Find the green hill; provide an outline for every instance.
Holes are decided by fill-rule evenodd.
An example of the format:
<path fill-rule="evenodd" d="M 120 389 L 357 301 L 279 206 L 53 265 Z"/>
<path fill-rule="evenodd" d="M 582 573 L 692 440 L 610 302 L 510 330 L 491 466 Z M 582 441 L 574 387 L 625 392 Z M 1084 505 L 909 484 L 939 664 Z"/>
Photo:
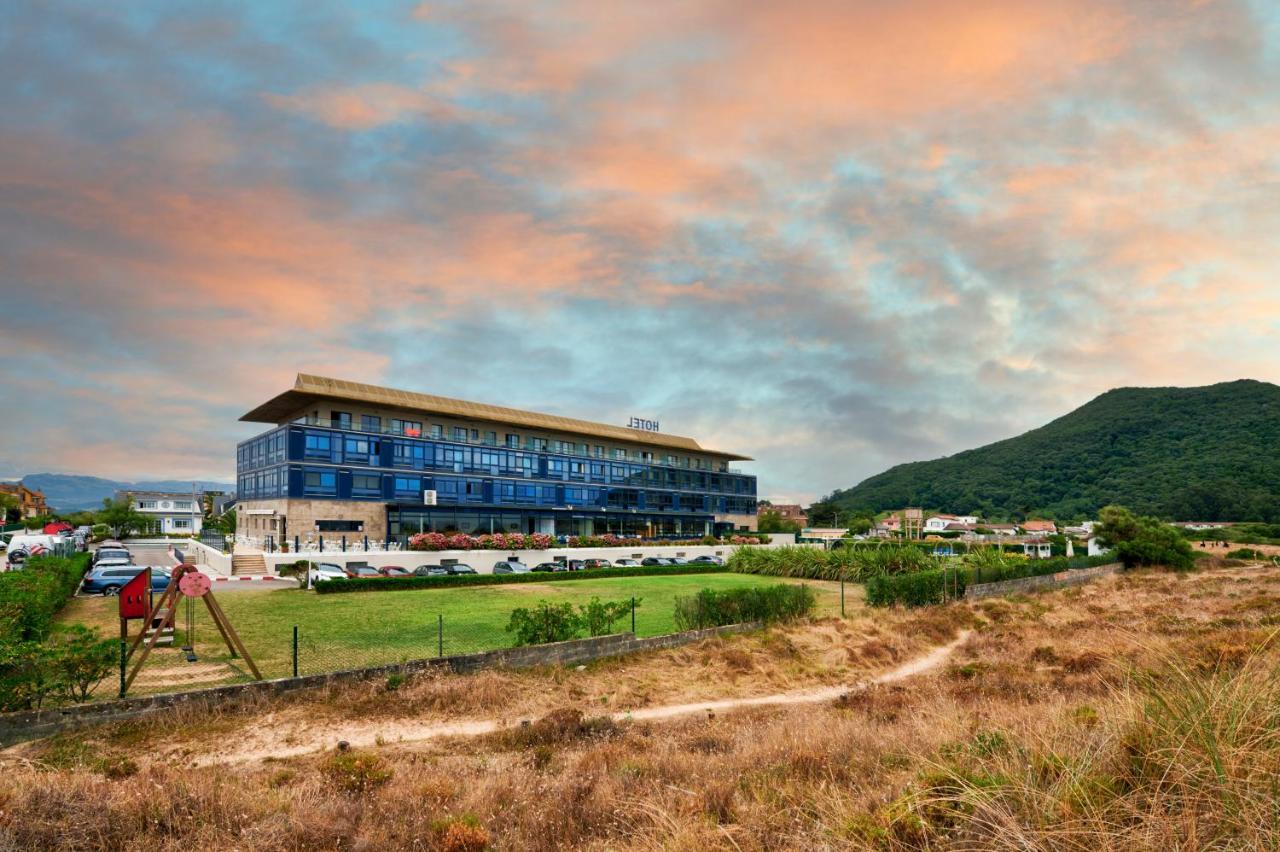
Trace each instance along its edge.
<path fill-rule="evenodd" d="M 1046 515 L 1059 519 L 1085 518 L 1111 502 L 1169 519 L 1280 522 L 1280 386 L 1245 380 L 1197 388 L 1125 388 L 1109 391 L 1066 416 L 1020 436 L 936 460 L 899 465 L 828 498 L 844 508 L 870 512 L 912 506 L 952 513 L 978 513 L 993 519 Z"/>

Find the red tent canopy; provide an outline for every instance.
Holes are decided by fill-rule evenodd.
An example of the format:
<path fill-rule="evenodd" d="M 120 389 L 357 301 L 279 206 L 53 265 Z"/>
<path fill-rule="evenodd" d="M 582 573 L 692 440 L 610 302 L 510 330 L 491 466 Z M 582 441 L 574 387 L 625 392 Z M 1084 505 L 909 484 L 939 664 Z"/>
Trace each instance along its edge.
<path fill-rule="evenodd" d="M 52 522 L 44 525 L 43 532 L 46 534 L 52 534 L 54 535 L 73 531 L 74 527 L 70 524 L 66 522 Z"/>

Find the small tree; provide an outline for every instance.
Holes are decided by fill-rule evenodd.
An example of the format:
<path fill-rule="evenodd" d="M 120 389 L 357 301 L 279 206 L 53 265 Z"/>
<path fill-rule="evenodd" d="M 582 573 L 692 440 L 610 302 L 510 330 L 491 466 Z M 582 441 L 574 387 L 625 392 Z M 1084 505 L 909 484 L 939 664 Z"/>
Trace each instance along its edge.
<path fill-rule="evenodd" d="M 512 611 L 510 621 L 505 630 L 516 633 L 516 645 L 530 645 L 566 641 L 576 637 L 582 626 L 580 618 L 570 603 L 553 604 L 542 600 L 533 609 L 519 608 Z"/>
<path fill-rule="evenodd" d="M 15 522 L 19 519 L 20 511 L 20 502 L 16 496 L 8 493 L 0 492 L 0 521 L 6 523 Z"/>
<path fill-rule="evenodd" d="M 148 522 L 147 518 L 133 508 L 131 501 L 124 499 L 113 500 L 108 498 L 103 500 L 103 507 L 97 514 L 97 522 L 106 525 L 114 536 L 120 537 L 137 530 L 143 529 Z"/>
<path fill-rule="evenodd" d="M 118 660 L 116 645 L 113 641 L 101 638 L 96 630 L 77 624 L 62 629 L 49 638 L 50 662 L 54 671 L 57 691 L 69 701 L 86 702 L 94 689 L 112 670 Z"/>
<path fill-rule="evenodd" d="M 579 615 L 581 623 L 589 636 L 596 636 L 607 635 L 613 632 L 615 623 L 624 618 L 630 613 L 632 602 L 627 600 L 608 602 L 602 602 L 594 595 L 588 604 L 579 606 Z M 635 599 L 635 606 L 639 605 L 641 599 Z"/>
<path fill-rule="evenodd" d="M 1194 565 L 1194 552 L 1188 542 L 1176 528 L 1153 517 L 1138 517 L 1124 507 L 1108 506 L 1100 511 L 1100 525 L 1096 531 L 1103 544 L 1114 548 L 1118 557 L 1128 567 L 1148 565 L 1163 565 L 1175 570 L 1190 570 Z"/>

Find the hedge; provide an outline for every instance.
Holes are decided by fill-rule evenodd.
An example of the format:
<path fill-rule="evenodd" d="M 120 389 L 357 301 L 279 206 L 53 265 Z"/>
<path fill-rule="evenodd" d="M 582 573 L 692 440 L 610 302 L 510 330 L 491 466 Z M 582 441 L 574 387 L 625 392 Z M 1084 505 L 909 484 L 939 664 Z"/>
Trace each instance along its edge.
<path fill-rule="evenodd" d="M 997 565 L 989 564 L 964 566 L 873 577 L 866 582 L 866 597 L 868 605 L 881 606 L 900 604 L 910 607 L 942 603 L 963 596 L 968 586 L 1052 574 L 1071 569 L 1081 569 L 1114 563 L 1116 557 L 1107 555 L 1091 557 L 1081 556 L 1007 562 Z"/>
<path fill-rule="evenodd" d="M 745 548 L 734 552 L 727 561 L 728 567 L 735 572 L 771 576 L 834 581 L 838 580 L 859 581 L 882 574 L 922 570 L 937 566 L 938 560 L 921 548 L 913 545 L 855 545 L 827 550 L 812 547 L 796 546 L 762 549 Z"/>
<path fill-rule="evenodd" d="M 769 623 L 792 620 L 809 615 L 814 609 L 816 601 L 813 591 L 806 585 L 779 584 L 765 587 L 751 587 L 723 590 L 702 589 L 695 596 L 681 596 L 676 598 L 674 620 L 678 629 L 685 630 L 732 624 L 756 622 Z"/>
<path fill-rule="evenodd" d="M 74 594 L 89 565 L 91 553 L 79 553 L 70 557 L 38 556 L 29 558 L 22 569 L 0 573 L 0 643 L 43 640 L 49 633 L 55 616 Z"/>
<path fill-rule="evenodd" d="M 627 577 L 704 574 L 729 572 L 729 567 L 711 564 L 691 564 L 659 566 L 628 566 L 560 572 L 542 572 L 523 574 L 487 574 L 393 578 L 377 577 L 332 579 L 314 583 L 315 591 L 321 594 L 429 589 L 450 587 L 496 585 L 538 582 L 550 582 Z"/>

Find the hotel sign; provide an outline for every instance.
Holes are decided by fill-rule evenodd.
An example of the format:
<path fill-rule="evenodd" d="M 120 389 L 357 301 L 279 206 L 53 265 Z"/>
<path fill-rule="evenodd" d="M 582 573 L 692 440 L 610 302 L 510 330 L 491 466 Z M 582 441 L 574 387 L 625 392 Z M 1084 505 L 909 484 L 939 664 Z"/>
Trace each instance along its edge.
<path fill-rule="evenodd" d="M 656 432 L 660 431 L 659 425 L 659 421 L 635 417 L 631 417 L 628 423 L 628 428 L 636 429 L 645 431 Z"/>

